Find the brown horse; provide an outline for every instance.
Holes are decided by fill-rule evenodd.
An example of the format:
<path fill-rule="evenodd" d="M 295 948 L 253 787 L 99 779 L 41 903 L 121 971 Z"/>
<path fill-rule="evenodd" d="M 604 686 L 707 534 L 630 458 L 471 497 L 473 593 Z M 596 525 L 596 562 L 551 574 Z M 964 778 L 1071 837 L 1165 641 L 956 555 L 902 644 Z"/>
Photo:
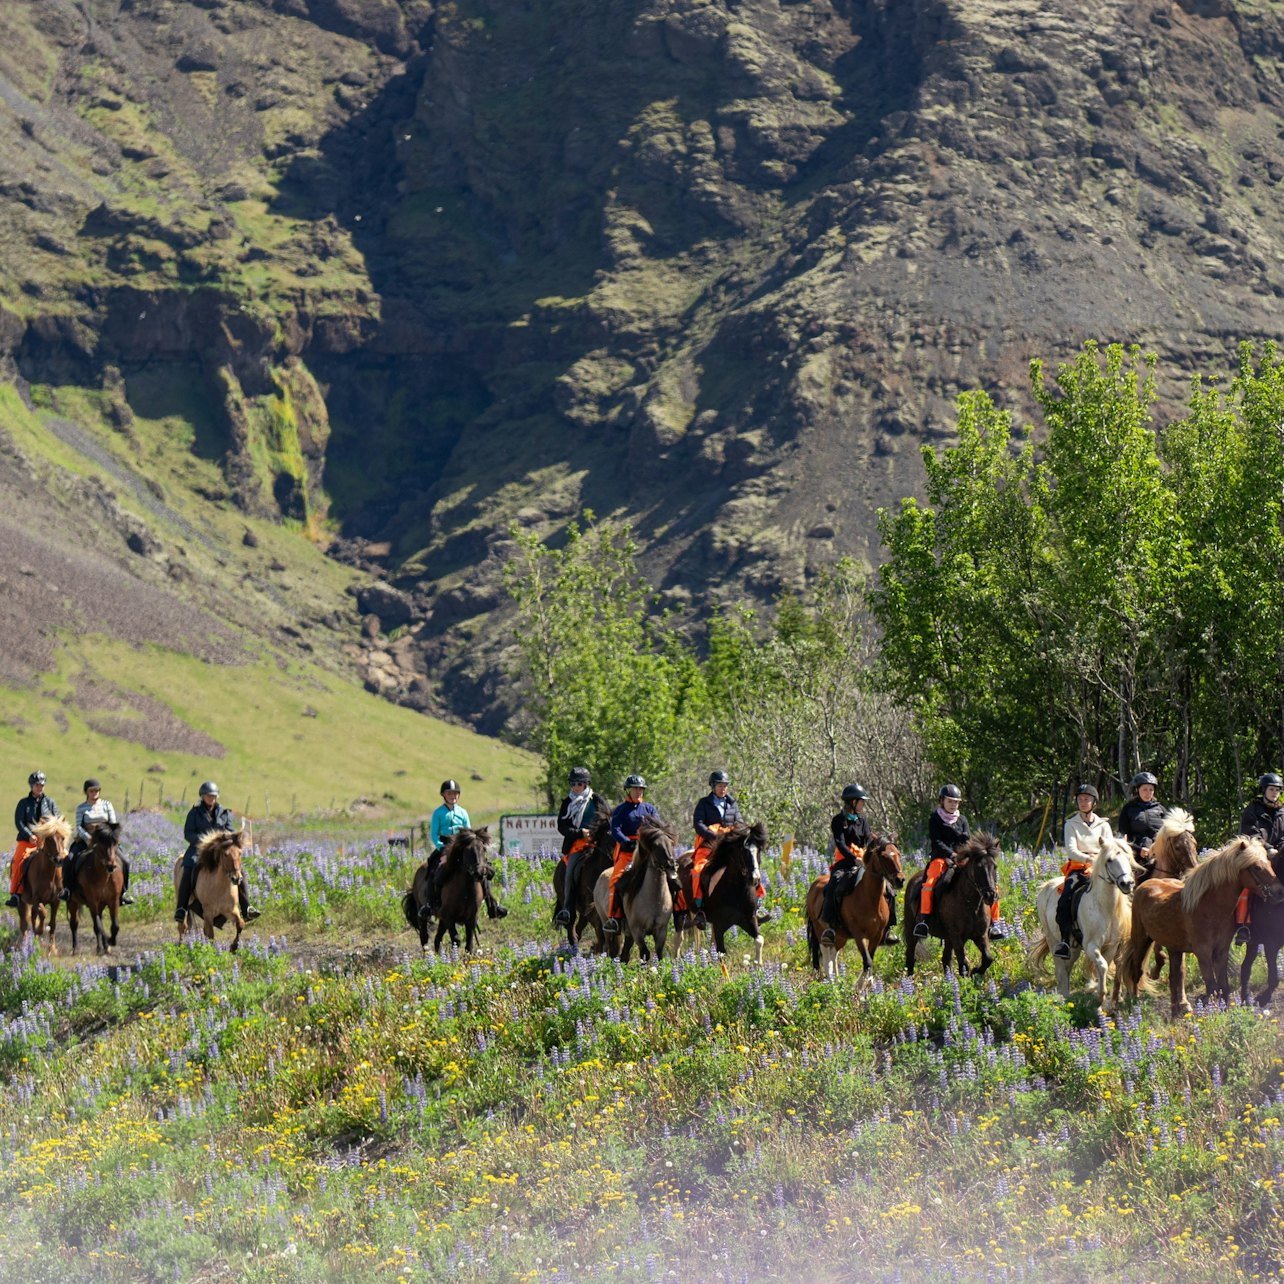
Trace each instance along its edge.
<path fill-rule="evenodd" d="M 673 894 L 670 883 L 676 885 L 677 867 L 675 851 L 677 840 L 675 831 L 666 822 L 648 820 L 641 825 L 632 863 L 620 876 L 617 886 L 617 905 L 623 912 L 625 932 L 611 935 L 607 950 L 614 956 L 618 950 L 623 962 L 629 961 L 634 941 L 638 946 L 640 958 L 645 962 L 650 958 L 647 936 L 654 940 L 656 957 L 662 957 L 673 914 Z M 595 890 L 595 903 L 599 917 L 604 923 L 609 914 L 611 870 L 605 870 L 599 875 Z"/>
<path fill-rule="evenodd" d="M 120 899 L 123 889 L 123 873 L 118 854 L 121 824 L 103 821 L 90 825 L 88 847 L 81 857 L 75 888 L 69 904 L 69 922 L 72 941 L 72 954 L 76 953 L 80 909 L 83 905 L 90 912 L 98 954 L 108 953 L 117 942 Z M 107 937 L 103 923 L 104 910 L 110 911 L 111 935 Z"/>
<path fill-rule="evenodd" d="M 43 936 L 48 905 L 49 949 L 56 954 L 55 930 L 57 913 L 63 889 L 62 866 L 71 832 L 69 823 L 61 817 L 52 817 L 31 828 L 38 844 L 25 860 L 19 903 L 20 928 L 24 938 L 29 931 L 38 940 Z"/>
<path fill-rule="evenodd" d="M 559 860 L 554 872 L 554 889 L 558 901 L 566 905 L 571 913 L 571 922 L 567 927 L 568 945 L 572 951 L 579 952 L 582 934 L 586 926 L 591 926 L 596 934 L 595 954 L 605 950 L 605 939 L 593 899 L 593 892 L 599 875 L 611 866 L 612 839 L 610 833 L 610 811 L 605 809 L 594 823 L 590 839 L 590 847 L 576 856 L 574 886 L 567 892 L 565 885 L 567 864 Z"/>
<path fill-rule="evenodd" d="M 490 839 L 488 827 L 475 830 L 463 827 L 446 842 L 441 859 L 440 905 L 438 925 L 433 945 L 435 951 L 440 952 L 443 939 L 448 932 L 453 946 L 459 946 L 458 926 L 465 928 L 465 949 L 471 953 L 476 949 L 478 938 L 478 912 L 485 899 L 485 881 L 494 875 L 487 855 Z M 416 870 L 411 890 L 403 897 L 403 911 L 409 923 L 419 931 L 422 950 L 427 948 L 428 920 L 420 917 L 419 908 L 428 903 L 428 868 L 426 862 Z"/>
<path fill-rule="evenodd" d="M 229 922 L 235 925 L 236 935 L 230 947 L 231 952 L 236 952 L 245 923 L 240 912 L 239 889 L 243 874 L 242 861 L 244 847 L 248 837 L 245 831 L 235 832 L 216 830 L 202 836 L 196 844 L 196 869 L 185 922 L 178 924 L 179 941 L 192 928 L 197 917 L 203 919 L 203 931 L 208 940 L 214 940 L 214 931 Z M 183 861 L 181 857 L 174 865 L 173 875 L 176 896 L 181 882 Z"/>
<path fill-rule="evenodd" d="M 1198 862 L 1198 849 L 1195 837 L 1193 817 L 1185 810 L 1175 807 L 1168 811 L 1160 830 L 1150 848 L 1151 870 L 1139 869 L 1138 885 L 1152 877 L 1159 877 L 1181 880 L 1195 868 Z M 1148 975 L 1151 980 L 1158 980 L 1165 964 L 1165 956 L 1162 947 L 1156 945 L 1149 964 Z"/>
<path fill-rule="evenodd" d="M 998 839 L 992 834 L 978 833 L 955 851 L 951 871 L 936 885 L 930 933 L 944 940 L 943 967 L 948 969 L 953 956 L 959 976 L 969 975 L 964 946 L 969 940 L 977 946 L 982 959 L 975 973 L 981 976 L 992 964 L 989 942 L 990 908 L 998 898 L 997 881 L 997 861 L 1001 851 Z M 906 972 L 913 975 L 916 950 L 915 926 L 920 918 L 920 894 L 926 873 L 920 872 L 911 879 L 905 894 L 905 924 Z"/>
<path fill-rule="evenodd" d="M 832 875 L 823 874 L 813 882 L 806 896 L 807 934 L 813 968 L 820 970 L 823 956 L 823 973 L 827 979 L 837 979 L 836 956 L 849 940 L 855 941 L 864 967 L 859 984 L 862 988 L 871 975 L 872 959 L 886 932 L 890 917 L 886 894 L 887 886 L 899 890 L 904 884 L 900 850 L 893 839 L 874 835 L 863 856 L 865 874 L 839 903 L 840 927 L 836 930 L 834 945 L 821 945 L 820 940 L 827 926 L 822 917 L 825 888 Z"/>
<path fill-rule="evenodd" d="M 725 933 L 734 926 L 747 933 L 754 941 L 755 961 L 761 965 L 764 941 L 759 928 L 759 889 L 762 879 L 759 857 L 767 846 L 767 831 L 761 821 L 751 826 L 740 822 L 719 835 L 712 846 L 704 870 L 702 880 L 704 913 L 711 929 L 716 953 L 725 954 Z M 692 879 L 693 864 L 688 853 L 678 861 L 679 880 L 688 904 L 693 902 Z M 700 934 L 694 927 L 684 924 L 678 931 L 676 941 L 677 952 L 682 953 L 684 937 L 689 933 L 698 941 Z M 685 923 L 693 923 L 693 916 L 688 914 Z"/>
<path fill-rule="evenodd" d="M 1190 1011 L 1185 989 L 1184 954 L 1194 952 L 1209 996 L 1230 997 L 1227 970 L 1229 948 L 1235 929 L 1234 908 L 1242 887 L 1268 902 L 1278 901 L 1284 894 L 1260 840 L 1239 836 L 1198 866 L 1184 881 L 1152 877 L 1134 891 L 1131 935 L 1120 970 L 1127 990 L 1134 998 L 1143 986 L 1142 975 L 1153 942 L 1168 947 L 1171 1009 L 1173 1019 Z"/>

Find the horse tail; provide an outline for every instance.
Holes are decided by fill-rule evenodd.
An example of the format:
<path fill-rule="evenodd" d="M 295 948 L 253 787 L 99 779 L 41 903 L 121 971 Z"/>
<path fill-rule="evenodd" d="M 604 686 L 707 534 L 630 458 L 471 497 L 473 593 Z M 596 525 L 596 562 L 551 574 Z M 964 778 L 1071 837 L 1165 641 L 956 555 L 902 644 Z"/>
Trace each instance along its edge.
<path fill-rule="evenodd" d="M 1122 972 L 1129 989 L 1136 994 L 1147 992 L 1152 988 L 1145 974 L 1145 965 L 1154 943 L 1149 937 L 1145 937 L 1145 944 L 1141 945 L 1138 940 L 1138 933 L 1135 927 L 1125 946 L 1121 959 L 1115 964 Z"/>
<path fill-rule="evenodd" d="M 819 941 L 815 926 L 809 914 L 807 924 L 807 938 L 810 954 L 812 968 L 818 971 L 820 967 L 820 954 Z"/>
<path fill-rule="evenodd" d="M 419 925 L 417 904 L 413 891 L 409 891 L 402 897 L 402 907 L 404 916 L 411 927 L 417 929 Z"/>
<path fill-rule="evenodd" d="M 1046 968 L 1047 961 L 1050 955 L 1050 949 L 1045 935 L 1040 931 L 1034 935 L 1027 950 L 1027 962 L 1032 970 L 1041 970 Z"/>

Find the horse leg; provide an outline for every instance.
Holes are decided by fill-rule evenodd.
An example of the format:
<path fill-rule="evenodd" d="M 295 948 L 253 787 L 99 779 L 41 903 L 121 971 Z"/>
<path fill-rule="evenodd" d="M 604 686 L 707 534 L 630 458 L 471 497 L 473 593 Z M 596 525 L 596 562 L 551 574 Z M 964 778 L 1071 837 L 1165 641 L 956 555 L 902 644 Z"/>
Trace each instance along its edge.
<path fill-rule="evenodd" d="M 1153 981 L 1158 980 L 1166 962 L 1163 947 L 1156 945 L 1153 952 L 1147 972 L 1149 979 Z"/>
<path fill-rule="evenodd" d="M 917 939 L 914 935 L 911 927 L 907 922 L 905 933 L 905 968 L 907 976 L 913 976 L 916 959 L 916 951 Z"/>
<path fill-rule="evenodd" d="M 229 948 L 229 952 L 236 952 L 238 948 L 241 935 L 245 924 L 238 912 L 234 912 L 232 916 L 232 920 L 236 930 L 235 937 Z"/>
<path fill-rule="evenodd" d="M 719 922 L 715 922 L 711 924 L 715 953 L 722 956 L 726 953 L 725 938 L 726 925 Z"/>
<path fill-rule="evenodd" d="M 655 953 L 657 962 L 663 959 L 669 930 L 668 921 L 663 921 L 654 934 L 655 946 Z"/>
<path fill-rule="evenodd" d="M 445 936 L 448 924 L 444 918 L 439 920 L 433 946 L 435 952 L 440 954 L 442 941 Z"/>
<path fill-rule="evenodd" d="M 1174 949 L 1169 964 L 1171 1015 L 1173 1019 L 1191 1013 L 1191 1007 L 1185 991 L 1185 954 Z"/>
<path fill-rule="evenodd" d="M 1258 997 L 1258 1002 L 1263 1006 L 1269 1003 L 1279 982 L 1278 959 L 1278 945 L 1272 942 L 1263 946 L 1267 961 L 1267 983 L 1266 988 Z"/>
<path fill-rule="evenodd" d="M 870 980 L 872 971 L 872 953 L 870 948 L 863 937 L 859 936 L 854 938 L 862 963 L 862 972 L 857 984 L 857 991 L 863 990 Z"/>
<path fill-rule="evenodd" d="M 759 933 L 755 933 L 754 940 L 754 961 L 757 966 L 761 966 L 763 961 L 763 954 L 765 942 L 764 937 Z"/>
<path fill-rule="evenodd" d="M 1085 941 L 1084 955 L 1092 971 L 1092 983 L 1096 996 L 1098 1007 L 1104 1006 L 1108 964 L 1098 945 L 1094 940 L 1090 949 Z"/>
<path fill-rule="evenodd" d="M 476 951 L 477 929 L 475 917 L 466 921 L 464 925 L 465 929 L 465 948 L 467 953 L 472 954 Z"/>
<path fill-rule="evenodd" d="M 118 921 L 118 903 L 113 903 L 110 908 L 111 934 L 109 940 L 109 947 L 115 947 L 117 943 L 119 926 Z"/>
<path fill-rule="evenodd" d="M 74 898 L 69 904 L 68 919 L 72 945 L 71 954 L 76 955 L 79 912 L 79 907 Z M 181 939 L 181 927 L 180 929 L 180 941 Z"/>
<path fill-rule="evenodd" d="M 91 910 L 91 917 L 94 930 L 96 945 L 96 953 L 105 955 L 108 951 L 106 932 L 102 920 L 102 906 L 95 910 Z"/>
<path fill-rule="evenodd" d="M 206 938 L 212 942 L 215 937 L 215 932 L 212 915 L 203 905 L 202 908 L 204 912 L 203 921 L 203 931 Z"/>

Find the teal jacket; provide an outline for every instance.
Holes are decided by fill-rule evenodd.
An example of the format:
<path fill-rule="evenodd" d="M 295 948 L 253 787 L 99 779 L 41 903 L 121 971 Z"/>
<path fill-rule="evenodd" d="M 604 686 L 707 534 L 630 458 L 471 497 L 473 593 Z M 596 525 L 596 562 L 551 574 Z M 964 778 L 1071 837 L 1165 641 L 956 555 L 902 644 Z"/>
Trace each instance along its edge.
<path fill-rule="evenodd" d="M 472 827 L 467 811 L 460 806 L 448 807 L 443 803 L 433 811 L 431 819 L 431 840 L 434 848 L 441 848 L 458 830 Z"/>

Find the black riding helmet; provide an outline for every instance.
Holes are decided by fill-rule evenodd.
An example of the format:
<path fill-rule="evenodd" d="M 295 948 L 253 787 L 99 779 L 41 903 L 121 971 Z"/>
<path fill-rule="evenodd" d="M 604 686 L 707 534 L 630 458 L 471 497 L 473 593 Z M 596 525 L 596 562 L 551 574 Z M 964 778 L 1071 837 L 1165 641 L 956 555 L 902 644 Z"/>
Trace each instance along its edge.
<path fill-rule="evenodd" d="M 1084 784 L 1079 786 L 1076 792 L 1075 797 L 1086 795 L 1091 797 L 1095 801 L 1099 801 L 1099 794 L 1097 789 L 1092 784 Z"/>
<path fill-rule="evenodd" d="M 101 789 L 101 782 L 95 778 L 90 778 L 85 780 L 83 787 L 83 792 L 87 793 L 91 789 Z"/>
<path fill-rule="evenodd" d="M 1258 780 L 1258 788 L 1264 792 L 1267 787 L 1274 787 L 1284 789 L 1284 781 L 1278 773 L 1272 772 L 1262 773 Z"/>
<path fill-rule="evenodd" d="M 866 799 L 868 797 L 867 793 L 859 783 L 852 783 L 845 786 L 842 791 L 841 798 L 842 802 L 853 802 Z"/>
<path fill-rule="evenodd" d="M 1131 789 L 1135 791 L 1144 785 L 1158 786 L 1158 779 L 1152 773 L 1143 771 L 1135 774 L 1130 783 Z"/>
<path fill-rule="evenodd" d="M 29 775 L 28 780 L 29 787 L 37 784 L 44 785 L 46 782 L 46 775 L 41 771 L 34 771 Z"/>
<path fill-rule="evenodd" d="M 442 782 L 439 792 L 443 795 L 447 792 L 462 792 L 458 783 L 453 779 L 448 779 Z"/>
<path fill-rule="evenodd" d="M 588 768 L 583 766 L 576 766 L 571 769 L 569 773 L 568 782 L 570 785 L 581 784 L 591 784 L 591 777 Z"/>
<path fill-rule="evenodd" d="M 719 769 L 712 772 L 709 777 L 709 786 L 712 787 L 718 784 L 730 784 L 730 778 L 728 773 L 724 770 Z"/>
<path fill-rule="evenodd" d="M 950 783 L 945 783 L 941 788 L 938 795 L 938 799 L 951 798 L 961 801 L 962 797 L 961 789 L 957 785 Z"/>
<path fill-rule="evenodd" d="M 627 776 L 624 782 L 624 788 L 626 791 L 631 789 L 638 788 L 645 790 L 647 786 L 644 776 L 634 773 Z"/>

